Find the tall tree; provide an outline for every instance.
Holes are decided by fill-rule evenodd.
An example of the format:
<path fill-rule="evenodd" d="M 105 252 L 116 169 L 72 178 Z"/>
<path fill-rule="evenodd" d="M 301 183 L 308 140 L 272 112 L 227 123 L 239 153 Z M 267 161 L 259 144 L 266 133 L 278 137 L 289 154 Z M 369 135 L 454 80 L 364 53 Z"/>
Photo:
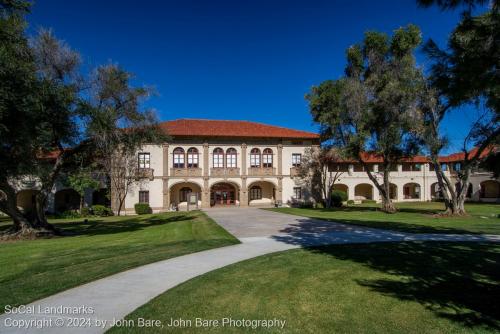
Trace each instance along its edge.
<path fill-rule="evenodd" d="M 455 215 L 466 214 L 464 204 L 472 170 L 478 166 L 484 158 L 490 162 L 495 160 L 487 155 L 493 153 L 492 146 L 500 143 L 500 60 L 500 13 L 497 1 L 492 1 L 489 8 L 484 12 L 476 16 L 472 16 L 472 8 L 476 5 L 483 5 L 485 1 L 478 0 L 418 1 L 425 6 L 436 4 L 445 10 L 464 5 L 468 6 L 461 20 L 449 37 L 447 49 L 440 49 L 434 41 L 429 40 L 423 49 L 433 61 L 430 71 L 430 80 L 432 87 L 423 91 L 427 96 L 423 101 L 424 123 L 426 127 L 424 138 L 431 157 L 437 156 L 446 143 L 439 131 L 439 125 L 449 110 L 465 105 L 478 107 L 468 116 L 475 117 L 463 142 L 462 149 L 464 158 L 461 169 L 458 173 L 458 181 L 456 185 L 447 179 L 439 165 L 435 163 L 438 180 L 442 179 L 447 213 Z"/>
<path fill-rule="evenodd" d="M 416 67 L 414 52 L 421 42 L 420 30 L 416 26 L 411 25 L 396 30 L 390 39 L 386 34 L 375 32 L 367 32 L 362 44 L 350 47 L 347 51 L 347 65 L 344 77 L 335 81 L 326 81 L 313 88 L 310 94 L 306 95 L 314 120 L 321 125 L 324 139 L 341 148 L 344 156 L 358 161 L 364 165 L 368 176 L 379 191 L 382 198 L 383 211 L 390 213 L 396 210 L 390 198 L 390 172 L 403 157 L 408 157 L 416 153 L 418 149 L 414 128 L 417 115 L 418 94 L 423 82 L 422 72 Z M 379 171 L 382 177 L 382 183 L 368 166 L 366 150 L 383 159 Z"/>

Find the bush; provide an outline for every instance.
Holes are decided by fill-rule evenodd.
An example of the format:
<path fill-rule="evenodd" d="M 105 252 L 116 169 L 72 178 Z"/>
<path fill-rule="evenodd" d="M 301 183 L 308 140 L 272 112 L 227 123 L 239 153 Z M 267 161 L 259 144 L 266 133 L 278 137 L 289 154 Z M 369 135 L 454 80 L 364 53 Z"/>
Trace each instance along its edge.
<path fill-rule="evenodd" d="M 78 210 L 68 210 L 57 214 L 56 217 L 59 218 L 65 219 L 80 218 L 82 217 Z"/>
<path fill-rule="evenodd" d="M 80 216 L 83 217 L 87 217 L 91 215 L 91 211 L 90 208 L 86 207 L 84 207 L 81 209 Z"/>
<path fill-rule="evenodd" d="M 332 198 L 331 196 L 332 204 L 335 207 L 341 207 L 343 201 L 347 201 L 347 193 L 343 191 L 337 190 L 336 190 L 332 192 Z"/>
<path fill-rule="evenodd" d="M 299 205 L 300 208 L 314 208 L 314 203 L 309 201 L 305 201 L 307 202 L 301 202 Z"/>
<path fill-rule="evenodd" d="M 377 202 L 374 200 L 369 199 L 366 199 L 361 201 L 363 204 L 373 204 Z"/>
<path fill-rule="evenodd" d="M 113 214 L 112 210 L 111 209 L 103 205 L 93 205 L 92 207 L 92 211 L 94 215 L 101 217 L 112 216 Z"/>
<path fill-rule="evenodd" d="M 135 209 L 136 214 L 140 215 L 153 213 L 152 212 L 152 210 L 148 203 L 136 203 L 134 207 Z"/>
<path fill-rule="evenodd" d="M 354 200 L 348 200 L 347 203 L 347 205 L 354 205 L 355 204 Z"/>

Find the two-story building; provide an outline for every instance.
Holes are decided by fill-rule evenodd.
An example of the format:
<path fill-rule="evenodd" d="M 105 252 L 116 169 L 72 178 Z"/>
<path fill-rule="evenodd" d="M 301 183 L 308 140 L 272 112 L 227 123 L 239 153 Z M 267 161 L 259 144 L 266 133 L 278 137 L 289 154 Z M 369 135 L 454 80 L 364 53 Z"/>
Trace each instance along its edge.
<path fill-rule="evenodd" d="M 254 206 L 270 205 L 276 202 L 286 203 L 294 199 L 301 199 L 303 190 L 294 176 L 294 169 L 299 165 L 306 149 L 320 144 L 318 134 L 246 121 L 181 119 L 160 123 L 160 127 L 171 137 L 171 141 L 160 146 L 146 145 L 138 155 L 139 168 L 148 176 L 131 188 L 125 200 L 125 212 L 134 212 L 134 203 L 145 202 L 149 203 L 154 213 L 175 208 L 184 209 L 188 207 L 206 208 L 216 205 Z"/>

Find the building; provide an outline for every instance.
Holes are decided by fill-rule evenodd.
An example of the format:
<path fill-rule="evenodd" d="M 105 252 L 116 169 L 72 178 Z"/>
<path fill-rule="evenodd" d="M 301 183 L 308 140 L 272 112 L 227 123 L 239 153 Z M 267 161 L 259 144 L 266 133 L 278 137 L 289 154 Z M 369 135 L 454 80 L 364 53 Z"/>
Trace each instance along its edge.
<path fill-rule="evenodd" d="M 154 212 L 177 208 L 181 210 L 191 207 L 206 208 L 216 205 L 253 206 L 270 205 L 276 202 L 286 203 L 294 199 L 303 199 L 302 189 L 294 177 L 294 173 L 306 149 L 319 145 L 319 135 L 312 133 L 257 123 L 244 121 L 206 120 L 183 119 L 160 123 L 160 127 L 166 131 L 173 140 L 160 146 L 150 145 L 144 147 L 138 154 L 138 161 L 142 175 L 148 176 L 131 188 L 125 200 L 125 212 L 133 212 L 135 203 L 148 202 Z"/>
<path fill-rule="evenodd" d="M 155 213 L 176 209 L 183 210 L 225 205 L 230 206 L 268 206 L 277 203 L 287 204 L 312 200 L 296 174 L 307 148 L 319 147 L 320 141 L 318 134 L 258 123 L 243 121 L 181 119 L 160 123 L 160 127 L 171 136 L 170 142 L 159 145 L 147 145 L 136 155 L 140 174 L 137 182 L 130 188 L 126 198 L 123 213 L 135 214 L 134 204 L 147 201 Z M 440 199 L 441 194 L 432 165 L 425 156 L 417 156 L 397 164 L 391 174 L 391 198 L 395 201 L 428 201 Z M 367 175 L 363 165 L 354 161 L 333 161 L 330 167 L 331 173 L 340 173 L 335 188 L 346 192 L 350 201 L 361 202 L 365 200 L 381 201 L 379 192 Z M 476 169 L 471 176 L 467 196 L 470 201 L 500 203 L 500 182 L 487 171 Z M 49 199 L 47 211 L 53 213 L 79 208 L 80 195 L 62 182 L 57 182 Z M 34 197 L 39 188 L 38 181 L 27 178 L 17 185 L 17 205 L 26 212 L 33 209 Z M 440 164 L 454 183 L 464 158 L 463 152 L 440 157 Z M 110 205 L 107 195 L 106 182 L 102 182 L 102 189 L 86 192 L 84 199 L 85 205 L 99 204 Z M 382 175 L 378 173 L 378 167 L 383 161 L 378 157 L 367 154 L 365 161 L 378 179 L 382 181 Z M 116 201 L 111 199 L 112 210 L 117 211 Z"/>

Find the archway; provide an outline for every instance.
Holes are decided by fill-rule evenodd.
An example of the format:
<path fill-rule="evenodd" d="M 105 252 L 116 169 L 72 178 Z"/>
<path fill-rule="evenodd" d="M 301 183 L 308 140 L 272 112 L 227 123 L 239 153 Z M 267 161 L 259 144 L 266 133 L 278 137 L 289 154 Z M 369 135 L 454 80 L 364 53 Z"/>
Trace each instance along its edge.
<path fill-rule="evenodd" d="M 249 206 L 271 205 L 275 202 L 276 196 L 276 189 L 275 185 L 271 182 L 267 181 L 257 181 L 251 183 L 248 187 L 248 200 Z"/>
<path fill-rule="evenodd" d="M 373 198 L 373 186 L 369 184 L 363 183 L 355 186 L 355 199 L 358 200 L 363 200 L 367 199 L 372 200 Z"/>
<path fill-rule="evenodd" d="M 431 199 L 441 199 L 443 198 L 443 194 L 438 182 L 434 182 L 436 183 L 431 184 Z"/>
<path fill-rule="evenodd" d="M 34 211 L 35 209 L 36 194 L 38 193 L 38 190 L 28 189 L 27 190 L 23 190 L 19 191 L 16 195 L 16 205 L 25 213 L 29 213 Z"/>
<path fill-rule="evenodd" d="M 500 184 L 498 181 L 492 180 L 487 180 L 480 183 L 481 190 L 480 195 L 481 193 L 481 198 L 487 199 L 491 199 L 500 198 Z"/>
<path fill-rule="evenodd" d="M 345 192 L 347 196 L 349 195 L 348 190 L 348 186 L 344 184 L 334 184 L 333 189 L 335 191 L 340 191 Z"/>
<path fill-rule="evenodd" d="M 210 191 L 210 206 L 221 205 L 235 205 L 239 204 L 239 195 L 238 188 L 235 184 L 227 182 L 218 182 L 211 186 Z"/>
<path fill-rule="evenodd" d="M 389 198 L 392 200 L 398 200 L 397 185 L 390 183 L 389 186 Z M 384 187 L 384 185 L 381 186 Z"/>
<path fill-rule="evenodd" d="M 420 199 L 420 193 L 421 195 L 420 189 L 420 185 L 416 183 L 408 183 L 404 185 L 403 188 L 404 199 Z"/>
<path fill-rule="evenodd" d="M 80 207 L 80 195 L 73 189 L 67 189 L 59 190 L 55 193 L 54 206 L 56 212 L 63 212 L 69 210 L 78 210 Z"/>
<path fill-rule="evenodd" d="M 181 211 L 193 208 L 191 207 L 197 208 L 201 207 L 202 193 L 201 186 L 196 183 L 192 182 L 179 182 L 171 186 L 169 195 L 170 197 L 170 203 L 172 207 L 176 207 Z"/>
<path fill-rule="evenodd" d="M 92 196 L 92 205 L 101 205 L 109 207 L 111 204 L 109 193 L 107 188 L 104 188 L 93 191 Z"/>

